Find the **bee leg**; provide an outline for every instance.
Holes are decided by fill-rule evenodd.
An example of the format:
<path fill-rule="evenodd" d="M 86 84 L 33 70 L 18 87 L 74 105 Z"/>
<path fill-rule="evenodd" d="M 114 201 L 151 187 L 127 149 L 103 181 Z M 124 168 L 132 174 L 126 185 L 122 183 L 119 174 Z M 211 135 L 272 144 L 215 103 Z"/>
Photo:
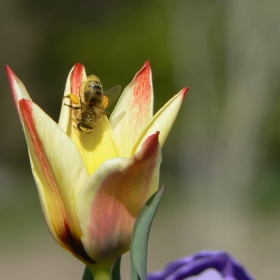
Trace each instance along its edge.
<path fill-rule="evenodd" d="M 81 107 L 77 107 L 64 103 L 64 105 L 69 107 L 75 110 L 81 109 Z"/>

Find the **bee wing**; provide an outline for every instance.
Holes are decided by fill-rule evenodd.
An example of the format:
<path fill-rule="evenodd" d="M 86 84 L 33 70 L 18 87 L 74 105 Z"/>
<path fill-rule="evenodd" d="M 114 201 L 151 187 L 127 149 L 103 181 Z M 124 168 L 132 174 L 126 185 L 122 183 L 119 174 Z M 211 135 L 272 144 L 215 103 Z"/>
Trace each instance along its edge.
<path fill-rule="evenodd" d="M 115 86 L 109 90 L 105 92 L 104 93 L 103 108 L 105 109 L 109 107 L 117 98 L 119 95 L 121 91 L 121 87 L 122 86 L 118 85 L 116 86 Z"/>

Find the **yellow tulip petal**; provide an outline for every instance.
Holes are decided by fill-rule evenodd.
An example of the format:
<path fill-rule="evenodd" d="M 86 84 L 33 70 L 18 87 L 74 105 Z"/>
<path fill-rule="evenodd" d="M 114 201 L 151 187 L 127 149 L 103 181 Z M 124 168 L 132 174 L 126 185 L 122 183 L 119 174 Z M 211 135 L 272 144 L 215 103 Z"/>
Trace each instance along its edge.
<path fill-rule="evenodd" d="M 106 161 L 88 180 L 80 191 L 77 202 L 77 214 L 83 235 L 82 240 L 85 249 L 89 256 L 98 263 L 111 263 L 121 254 L 129 250 L 130 239 L 134 223 L 141 209 L 152 194 L 158 190 L 159 168 L 161 160 L 161 151 L 158 140 L 158 132 L 148 138 L 144 143 L 141 150 L 130 159 L 122 158 L 116 158 Z"/>
<path fill-rule="evenodd" d="M 79 151 L 82 158 L 86 166 L 88 173 L 91 174 L 104 162 L 107 160 L 118 156 L 118 152 L 115 145 L 112 135 L 110 126 L 108 120 L 106 116 L 102 116 L 94 130 L 91 134 L 86 134 L 72 127 L 71 129 L 70 136 Z"/>
<path fill-rule="evenodd" d="M 116 145 L 120 155 L 121 156 L 129 158 L 133 155 L 132 150 L 135 143 L 147 125 L 151 121 L 153 114 L 153 98 L 152 79 L 151 70 L 148 60 L 141 70 L 136 75 L 133 80 L 124 90 L 110 118 L 110 122 L 112 129 Z"/>
<path fill-rule="evenodd" d="M 139 151 L 143 143 L 148 136 L 158 131 L 160 132 L 159 138 L 160 146 L 162 147 L 173 125 L 185 96 L 189 88 L 184 88 L 176 95 L 165 104 L 156 114 L 151 121 L 147 126 L 133 148 L 133 153 Z"/>
<path fill-rule="evenodd" d="M 92 263 L 93 262 L 84 250 L 80 240 L 81 232 L 76 214 L 76 198 L 80 190 L 84 183 L 88 178 L 88 174 L 85 166 L 74 144 L 57 124 L 50 118 L 35 104 L 28 100 L 23 99 L 19 101 L 19 106 L 25 129 L 25 133 L 32 165 L 32 169 L 39 193 L 47 223 L 54 238 L 73 254 L 77 257 Z"/>

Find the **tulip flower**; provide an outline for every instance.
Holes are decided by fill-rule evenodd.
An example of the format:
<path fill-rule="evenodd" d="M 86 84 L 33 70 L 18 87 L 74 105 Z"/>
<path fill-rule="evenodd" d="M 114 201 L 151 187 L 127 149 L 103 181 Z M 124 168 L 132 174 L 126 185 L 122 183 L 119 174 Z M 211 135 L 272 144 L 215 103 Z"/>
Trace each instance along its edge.
<path fill-rule="evenodd" d="M 133 80 L 124 90 L 109 120 L 105 114 L 101 115 L 96 124 L 92 133 L 85 133 L 77 129 L 77 125 L 81 117 L 81 109 L 72 107 L 79 107 L 81 85 L 88 79 L 83 65 L 77 64 L 73 67 L 67 79 L 59 122 L 54 121 L 37 105 L 32 101 L 26 89 L 22 83 L 7 65 L 7 71 L 15 103 L 23 128 L 26 138 L 31 166 L 46 223 L 54 239 L 64 248 L 87 265 L 93 273 L 96 279 L 101 278 L 108 273 L 112 265 L 119 256 L 129 250 L 131 234 L 136 218 L 148 199 L 158 190 L 159 170 L 161 159 L 161 149 L 177 115 L 188 88 L 185 88 L 176 95 L 153 116 L 153 94 L 150 65 L 147 61 L 142 69 L 137 73 Z"/>
<path fill-rule="evenodd" d="M 150 280 L 181 280 L 185 279 L 196 280 L 253 280 L 253 278 L 244 268 L 244 267 L 231 256 L 228 253 L 220 251 L 215 252 L 209 251 L 203 251 L 191 256 L 187 257 L 177 260 L 173 262 L 169 263 L 163 271 L 154 272 L 148 275 L 147 279 Z"/>

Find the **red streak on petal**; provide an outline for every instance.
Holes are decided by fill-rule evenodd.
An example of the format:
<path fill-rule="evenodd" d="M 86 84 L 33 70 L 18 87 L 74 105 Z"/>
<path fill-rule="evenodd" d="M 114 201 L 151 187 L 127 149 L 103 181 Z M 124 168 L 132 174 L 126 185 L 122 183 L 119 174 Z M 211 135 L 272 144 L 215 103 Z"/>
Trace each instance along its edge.
<path fill-rule="evenodd" d="M 30 134 L 31 139 L 35 152 L 36 155 L 40 163 L 41 168 L 47 181 L 49 187 L 52 192 L 55 193 L 58 198 L 61 196 L 58 192 L 58 188 L 56 184 L 55 178 L 53 177 L 53 173 L 50 166 L 43 147 L 42 143 L 38 134 L 37 133 L 36 125 L 34 121 L 34 118 L 32 112 L 32 102 L 28 100 L 23 99 L 19 101 L 19 104 L 23 119 L 28 130 Z"/>
<path fill-rule="evenodd" d="M 152 99 L 151 70 L 150 65 L 148 60 L 137 74 L 135 78 L 134 85 L 134 91 L 130 103 L 128 107 L 131 111 L 131 120 L 132 118 L 134 123 L 133 125 L 141 131 L 146 124 L 148 120 L 152 110 L 151 105 Z M 136 139 L 139 135 L 135 135 Z"/>
<path fill-rule="evenodd" d="M 18 79 L 18 78 L 8 65 L 6 65 L 6 70 L 8 77 L 10 85 L 12 92 L 13 97 L 15 105 L 18 111 L 18 95 L 17 95 L 15 87 L 16 83 L 16 79 Z"/>
<path fill-rule="evenodd" d="M 130 164 L 124 169 L 115 170 L 113 173 L 109 174 L 100 187 L 92 203 L 90 224 L 88 228 L 91 246 L 97 246 L 101 255 L 105 253 L 112 254 L 112 258 L 115 257 L 114 254 L 123 253 L 129 249 L 130 238 L 135 221 L 143 206 L 149 198 L 147 196 L 154 173 L 157 161 L 159 150 L 158 132 L 151 136 L 145 141 L 141 150 L 131 160 Z"/>
<path fill-rule="evenodd" d="M 158 147 L 159 144 L 158 139 L 160 133 L 158 130 L 156 133 L 148 137 L 144 143 L 143 147 L 142 145 L 141 153 L 135 155 L 135 156 L 140 155 L 141 155 L 141 160 L 149 160 L 151 156 L 151 155 L 155 154 L 155 151 L 157 151 Z"/>
<path fill-rule="evenodd" d="M 186 87 L 182 89 L 183 99 L 184 99 L 189 89 L 190 88 Z"/>
<path fill-rule="evenodd" d="M 136 77 L 134 91 L 134 102 L 141 106 L 142 104 L 144 105 L 149 104 L 151 97 L 151 70 L 150 66 L 149 61 L 147 61 L 142 68 L 138 73 Z M 141 112 L 143 109 L 145 108 L 141 108 Z"/>
<path fill-rule="evenodd" d="M 82 64 L 78 63 L 76 63 L 72 72 L 71 81 L 71 93 L 75 94 L 79 96 L 79 92 L 80 86 L 82 82 L 84 66 Z"/>

